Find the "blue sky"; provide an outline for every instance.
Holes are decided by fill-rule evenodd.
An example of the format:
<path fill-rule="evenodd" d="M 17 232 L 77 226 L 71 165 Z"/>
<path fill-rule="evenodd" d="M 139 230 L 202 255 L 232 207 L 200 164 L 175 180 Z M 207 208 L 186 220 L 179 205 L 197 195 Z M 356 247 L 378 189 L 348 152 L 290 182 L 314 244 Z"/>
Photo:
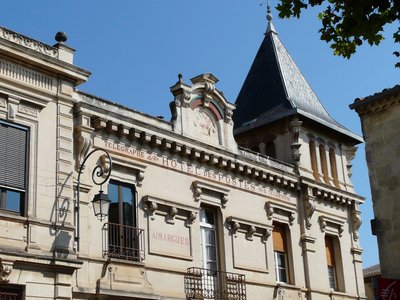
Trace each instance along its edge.
<path fill-rule="evenodd" d="M 182 73 L 186 82 L 191 78 L 202 73 L 212 72 L 220 81 L 217 86 L 230 102 L 234 102 L 262 40 L 266 26 L 265 7 L 260 5 L 261 0 L 200 0 L 134 0 L 106 1 L 102 0 L 36 1 L 3 1 L 0 13 L 0 25 L 49 44 L 55 44 L 54 36 L 57 31 L 65 31 L 68 36 L 67 44 L 76 49 L 75 64 L 93 72 L 89 82 L 81 85 L 79 89 L 152 115 L 161 115 L 170 118 L 169 103 L 172 99 L 169 89 L 177 80 L 177 74 Z M 358 97 L 364 97 L 397 84 L 400 70 L 394 68 L 395 58 L 391 53 L 397 49 L 391 38 L 393 28 L 387 27 L 388 37 L 379 47 L 364 46 L 349 60 L 334 56 L 328 45 L 319 40 L 317 10 L 305 12 L 302 19 L 279 20 L 275 9 L 273 22 L 281 40 L 324 105 L 335 119 L 356 133 L 361 134 L 360 121 L 357 114 L 347 107 Z M 370 190 L 363 146 L 359 146 L 354 162 L 352 179 L 358 193 L 367 198 L 362 208 L 363 223 L 360 230 L 363 252 L 364 268 L 378 262 L 376 239 L 370 232 L 369 220 L 373 217 Z"/>

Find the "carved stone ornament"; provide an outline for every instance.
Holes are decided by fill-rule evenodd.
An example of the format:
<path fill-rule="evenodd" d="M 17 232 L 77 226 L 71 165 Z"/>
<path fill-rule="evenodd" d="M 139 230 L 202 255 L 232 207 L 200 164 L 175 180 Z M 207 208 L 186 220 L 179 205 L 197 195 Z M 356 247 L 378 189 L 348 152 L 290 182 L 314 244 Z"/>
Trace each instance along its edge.
<path fill-rule="evenodd" d="M 304 205 L 305 207 L 306 223 L 306 227 L 309 231 L 310 230 L 312 225 L 311 220 L 316 208 L 316 205 L 311 202 L 309 198 L 305 201 Z"/>
<path fill-rule="evenodd" d="M 188 216 L 187 219 L 186 224 L 187 226 L 191 226 L 193 224 L 197 217 L 197 212 L 191 211 Z"/>
<path fill-rule="evenodd" d="M 175 222 L 175 216 L 177 215 L 178 211 L 179 210 L 175 207 L 171 207 L 170 211 L 169 212 L 166 217 L 167 219 L 167 223 L 172 224 L 176 223 Z"/>
<path fill-rule="evenodd" d="M 154 212 L 157 210 L 158 206 L 156 202 L 150 201 L 146 201 L 143 206 L 143 210 L 147 213 L 148 216 L 153 216 Z"/>
<path fill-rule="evenodd" d="M 81 163 L 86 156 L 92 144 L 92 141 L 90 137 L 85 137 L 81 135 L 80 135 L 77 140 L 76 145 L 76 154 L 77 158 L 76 163 L 76 169 L 79 169 Z"/>
<path fill-rule="evenodd" d="M 200 201 L 202 193 L 202 189 L 195 183 L 193 187 L 194 189 L 194 197 L 195 201 L 198 201 L 196 202 Z"/>
<path fill-rule="evenodd" d="M 232 122 L 233 110 L 228 108 L 225 108 L 224 117 L 224 121 L 229 124 L 233 123 Z"/>
<path fill-rule="evenodd" d="M 205 107 L 209 107 L 209 105 L 212 99 L 212 94 L 214 93 L 215 89 L 215 85 L 209 82 L 205 82 L 205 84 L 203 92 L 203 106 Z"/>
<path fill-rule="evenodd" d="M 274 219 L 273 218 L 274 212 L 274 208 L 272 207 L 271 202 L 266 202 L 265 206 L 267 215 L 267 218 L 270 220 Z"/>
<path fill-rule="evenodd" d="M 253 240 L 253 236 L 256 231 L 256 227 L 254 226 L 250 226 L 247 232 L 246 233 L 246 239 L 251 240 Z"/>
<path fill-rule="evenodd" d="M 235 235 L 240 227 L 240 223 L 236 221 L 230 221 L 228 225 L 228 229 L 229 229 L 232 235 Z"/>
<path fill-rule="evenodd" d="M 226 205 L 228 201 L 228 196 L 224 194 L 221 199 L 221 202 L 222 208 L 226 208 Z"/>
<path fill-rule="evenodd" d="M 263 237 L 262 235 L 262 239 L 264 242 L 268 240 L 268 239 L 271 235 L 272 234 L 272 230 L 270 229 L 266 229 L 264 232 Z"/>
<path fill-rule="evenodd" d="M 144 178 L 144 173 L 143 171 L 139 171 L 136 177 L 136 181 L 139 188 L 141 186 L 143 181 L 145 177 Z"/>
<path fill-rule="evenodd" d="M 10 262 L 2 260 L 0 262 L 0 283 L 8 283 L 9 281 L 9 276 L 13 268 L 13 262 Z"/>
<path fill-rule="evenodd" d="M 358 231 L 362 223 L 360 212 L 356 209 L 352 209 L 351 213 L 351 217 L 353 233 L 353 237 L 354 241 L 357 241 L 359 237 L 359 235 Z"/>
<path fill-rule="evenodd" d="M 289 220 L 289 224 L 292 225 L 294 224 L 295 217 L 295 213 L 291 212 L 289 214 L 289 218 L 288 216 Z"/>
<path fill-rule="evenodd" d="M 327 223 L 323 216 L 320 216 L 319 219 L 320 228 L 322 232 L 325 232 L 327 225 Z"/>

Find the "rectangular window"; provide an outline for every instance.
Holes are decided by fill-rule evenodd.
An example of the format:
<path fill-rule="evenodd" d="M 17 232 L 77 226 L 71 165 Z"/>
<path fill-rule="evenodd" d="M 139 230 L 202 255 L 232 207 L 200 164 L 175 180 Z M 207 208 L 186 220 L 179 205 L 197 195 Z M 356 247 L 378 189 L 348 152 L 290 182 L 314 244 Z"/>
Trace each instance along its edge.
<path fill-rule="evenodd" d="M 206 208 L 201 208 L 200 213 L 201 242 L 202 252 L 202 268 L 210 270 L 217 271 L 217 252 L 216 229 L 216 215 L 214 210 Z"/>
<path fill-rule="evenodd" d="M 27 150 L 28 130 L 24 127 L 8 123 L 0 120 L 0 202 L 0 209 L 2 209 L 22 215 L 24 214 L 26 189 L 27 155 Z"/>
<path fill-rule="evenodd" d="M 108 188 L 108 194 L 111 201 L 109 209 L 108 222 L 105 224 L 106 228 L 106 236 L 108 242 L 104 251 L 107 256 L 127 260 L 141 260 L 145 257 L 141 247 L 143 244 L 143 230 L 136 227 L 136 186 L 112 180 L 111 179 Z"/>
<path fill-rule="evenodd" d="M 333 290 L 337 290 L 337 283 L 336 268 L 334 250 L 334 242 L 332 237 L 330 236 L 325 236 L 325 241 L 326 255 L 327 261 L 328 275 L 329 285 Z"/>
<path fill-rule="evenodd" d="M 273 243 L 275 263 L 275 268 L 276 278 L 277 282 L 282 282 L 287 283 L 289 282 L 288 263 L 287 249 L 286 234 L 286 228 L 283 224 L 274 223 L 273 234 Z"/>

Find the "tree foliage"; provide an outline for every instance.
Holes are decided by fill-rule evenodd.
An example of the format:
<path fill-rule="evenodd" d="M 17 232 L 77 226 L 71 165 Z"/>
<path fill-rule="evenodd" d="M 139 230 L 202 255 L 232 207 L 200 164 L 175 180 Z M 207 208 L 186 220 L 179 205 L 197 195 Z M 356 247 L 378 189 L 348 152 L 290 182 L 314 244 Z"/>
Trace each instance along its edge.
<path fill-rule="evenodd" d="M 321 6 L 322 10 L 318 15 L 322 25 L 319 31 L 321 39 L 327 42 L 333 50 L 335 55 L 340 55 L 349 59 L 356 51 L 357 47 L 366 42 L 371 45 L 378 45 L 383 39 L 383 34 L 384 26 L 396 22 L 400 24 L 400 0 L 298 0 L 278 0 L 277 9 L 281 18 L 300 17 L 302 11 L 308 7 Z M 395 43 L 400 43 L 400 25 L 392 36 Z M 393 53 L 396 57 L 400 57 L 400 51 L 394 51 Z M 396 67 L 400 67 L 400 62 L 396 62 Z"/>

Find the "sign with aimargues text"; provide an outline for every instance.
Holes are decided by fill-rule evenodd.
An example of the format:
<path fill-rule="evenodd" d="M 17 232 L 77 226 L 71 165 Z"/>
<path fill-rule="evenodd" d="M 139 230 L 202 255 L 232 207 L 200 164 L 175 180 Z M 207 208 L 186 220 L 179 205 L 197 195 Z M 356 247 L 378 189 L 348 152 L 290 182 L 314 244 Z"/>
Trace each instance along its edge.
<path fill-rule="evenodd" d="M 159 255 L 173 257 L 181 259 L 192 260 L 191 241 L 191 228 L 185 226 L 185 220 L 176 218 L 174 224 L 169 224 L 165 222 L 165 216 L 156 214 L 153 217 L 148 219 L 149 245 L 149 253 Z"/>

